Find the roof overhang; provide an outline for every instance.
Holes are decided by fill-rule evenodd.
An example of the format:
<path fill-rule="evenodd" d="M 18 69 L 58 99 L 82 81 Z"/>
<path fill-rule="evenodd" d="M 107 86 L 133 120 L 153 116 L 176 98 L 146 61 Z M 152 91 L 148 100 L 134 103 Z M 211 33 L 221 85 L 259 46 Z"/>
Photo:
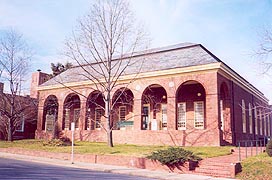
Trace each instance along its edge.
<path fill-rule="evenodd" d="M 242 88 L 248 92 L 252 93 L 253 94 L 262 100 L 268 103 L 269 100 L 256 88 L 237 73 L 229 67 L 222 62 L 218 62 L 214 63 L 187 67 L 176 68 L 157 71 L 140 73 L 138 74 L 133 74 L 121 76 L 118 81 L 121 83 L 127 83 L 133 80 L 135 80 L 145 78 L 152 78 L 169 76 L 174 75 L 180 75 L 188 73 L 192 73 L 206 71 L 216 71 L 228 79 L 232 80 L 234 82 Z M 67 87 L 71 88 L 89 86 L 96 83 L 90 80 L 86 80 L 88 81 L 74 82 L 65 83 L 57 82 L 59 83 L 55 85 L 45 86 L 40 86 L 36 89 L 39 91 L 67 88 Z M 102 78 L 100 82 L 103 82 Z"/>

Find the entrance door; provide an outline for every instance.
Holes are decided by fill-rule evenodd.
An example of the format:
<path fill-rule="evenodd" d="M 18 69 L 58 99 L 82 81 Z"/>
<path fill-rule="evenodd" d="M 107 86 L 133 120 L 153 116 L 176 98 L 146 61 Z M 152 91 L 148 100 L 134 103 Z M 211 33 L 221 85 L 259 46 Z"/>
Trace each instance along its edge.
<path fill-rule="evenodd" d="M 150 110 L 149 105 L 143 105 L 143 109 L 142 120 L 143 120 L 142 129 L 145 130 L 149 129 L 149 108 Z"/>

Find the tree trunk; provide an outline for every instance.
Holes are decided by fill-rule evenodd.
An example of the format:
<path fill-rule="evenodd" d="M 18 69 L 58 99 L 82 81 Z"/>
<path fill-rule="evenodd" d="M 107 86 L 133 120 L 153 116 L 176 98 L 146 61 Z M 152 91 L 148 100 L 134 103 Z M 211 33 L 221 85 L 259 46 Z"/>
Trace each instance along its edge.
<path fill-rule="evenodd" d="M 111 130 L 107 132 L 107 139 L 108 139 L 107 143 L 109 147 L 113 147 L 113 141 L 112 130 Z"/>
<path fill-rule="evenodd" d="M 109 147 L 113 147 L 112 131 L 111 126 L 111 116 L 110 111 L 111 113 L 110 105 L 111 101 L 110 103 L 110 92 L 108 92 L 107 97 L 105 103 L 105 114 L 107 126 L 106 125 L 107 137 L 107 143 Z"/>
<path fill-rule="evenodd" d="M 12 124 L 10 118 L 8 121 L 8 141 L 13 141 L 13 136 L 12 129 L 13 129 Z"/>

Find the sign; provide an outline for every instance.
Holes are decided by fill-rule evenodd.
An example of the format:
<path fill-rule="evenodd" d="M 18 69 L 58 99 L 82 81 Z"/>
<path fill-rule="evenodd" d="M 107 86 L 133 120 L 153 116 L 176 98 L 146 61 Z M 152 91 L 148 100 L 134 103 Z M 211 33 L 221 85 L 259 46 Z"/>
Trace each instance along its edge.
<path fill-rule="evenodd" d="M 74 164 L 74 136 L 75 124 L 73 121 L 71 124 L 72 138 L 72 144 L 71 157 L 72 164 Z"/>
<path fill-rule="evenodd" d="M 154 118 L 151 122 L 151 130 L 158 130 L 158 126 L 156 118 L 155 120 Z"/>
<path fill-rule="evenodd" d="M 71 131 L 75 131 L 75 123 L 73 121 L 71 124 Z"/>

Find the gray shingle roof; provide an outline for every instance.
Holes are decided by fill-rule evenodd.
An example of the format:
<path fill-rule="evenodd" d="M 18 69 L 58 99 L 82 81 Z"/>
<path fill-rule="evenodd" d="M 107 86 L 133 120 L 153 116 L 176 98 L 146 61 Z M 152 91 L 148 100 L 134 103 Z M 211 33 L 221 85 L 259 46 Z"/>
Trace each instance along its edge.
<path fill-rule="evenodd" d="M 132 64 L 125 69 L 124 74 L 134 74 L 139 72 L 150 72 L 177 68 L 208 64 L 218 62 L 220 62 L 220 60 L 212 54 L 200 44 L 185 43 L 175 45 L 143 51 L 134 53 L 132 58 L 128 55 L 124 55 L 122 59 L 122 64 L 123 68 L 128 62 Z M 57 76 L 49 80 L 40 86 L 47 86 L 59 84 L 59 82 L 65 83 L 72 82 L 77 82 L 84 81 L 88 80 L 88 73 L 83 71 L 82 67 L 74 67 L 69 69 Z M 83 66 L 87 71 L 98 76 L 98 73 L 88 66 Z M 97 70 L 99 69 L 99 65 L 94 63 L 93 67 Z M 115 63 L 120 62 L 116 57 Z"/>

